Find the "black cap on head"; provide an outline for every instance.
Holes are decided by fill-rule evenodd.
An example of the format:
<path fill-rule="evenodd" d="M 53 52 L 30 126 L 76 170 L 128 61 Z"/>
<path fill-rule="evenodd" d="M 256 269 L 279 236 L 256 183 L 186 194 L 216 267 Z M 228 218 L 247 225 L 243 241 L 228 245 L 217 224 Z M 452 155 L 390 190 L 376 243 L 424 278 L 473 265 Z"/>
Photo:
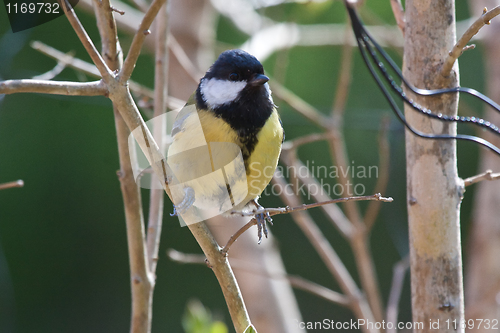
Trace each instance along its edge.
<path fill-rule="evenodd" d="M 239 81 L 249 81 L 259 74 L 264 74 L 263 66 L 254 56 L 240 49 L 235 49 L 231 50 L 228 50 L 222 53 L 207 72 L 204 78 L 215 78 L 224 80 Z"/>

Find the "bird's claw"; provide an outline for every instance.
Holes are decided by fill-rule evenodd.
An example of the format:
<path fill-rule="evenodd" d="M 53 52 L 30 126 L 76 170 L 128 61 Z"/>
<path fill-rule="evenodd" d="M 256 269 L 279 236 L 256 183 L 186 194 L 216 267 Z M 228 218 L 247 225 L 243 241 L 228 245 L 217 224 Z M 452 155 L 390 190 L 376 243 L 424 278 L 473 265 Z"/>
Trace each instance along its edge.
<path fill-rule="evenodd" d="M 195 200 L 195 194 L 193 188 L 189 187 L 184 188 L 184 190 L 185 195 L 183 199 L 178 205 L 174 205 L 174 209 L 173 213 L 170 214 L 170 216 L 177 216 L 180 214 L 182 214 L 188 210 L 193 204 Z"/>
<path fill-rule="evenodd" d="M 266 223 L 267 222 L 271 225 L 273 225 L 271 216 L 270 216 L 268 212 L 265 212 L 261 213 L 255 214 L 255 217 L 257 221 L 258 233 L 258 244 L 260 244 L 262 240 L 262 232 L 264 232 L 265 237 L 268 238 L 268 231 Z"/>

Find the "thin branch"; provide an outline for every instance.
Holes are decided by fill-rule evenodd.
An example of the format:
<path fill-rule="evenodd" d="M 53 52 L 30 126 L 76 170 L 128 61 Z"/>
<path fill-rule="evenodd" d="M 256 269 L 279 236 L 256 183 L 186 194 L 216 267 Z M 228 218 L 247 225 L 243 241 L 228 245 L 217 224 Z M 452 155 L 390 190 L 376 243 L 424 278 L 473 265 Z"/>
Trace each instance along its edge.
<path fill-rule="evenodd" d="M 67 18 L 77 35 L 81 42 L 84 47 L 99 71 L 103 79 L 107 81 L 114 76 L 113 74 L 107 66 L 88 35 L 75 13 L 72 7 L 67 0 L 58 0 Z"/>
<path fill-rule="evenodd" d="M 132 3 L 139 9 L 144 13 L 147 12 L 149 6 L 147 2 L 143 0 L 131 0 Z"/>
<path fill-rule="evenodd" d="M 118 69 L 121 65 L 122 51 L 117 36 L 117 29 L 109 0 L 93 0 L 95 14 L 100 34 L 103 56 L 106 63 L 113 70 Z"/>
<path fill-rule="evenodd" d="M 153 275 L 149 273 L 146 257 L 146 248 L 143 211 L 141 201 L 141 192 L 135 181 L 133 174 L 134 163 L 136 156 L 135 146 L 129 149 L 128 139 L 130 135 L 130 131 L 123 119 L 115 103 L 113 103 L 113 108 L 120 165 L 120 170 L 118 174 L 124 204 L 131 284 L 131 333 L 143 333 L 150 332 L 152 313 L 152 296 L 155 281 Z M 94 0 L 94 9 L 101 40 L 102 51 L 104 55 L 104 60 L 111 70 L 115 71 L 121 68 L 123 60 L 121 49 L 117 36 L 117 32 L 113 14 L 110 8 L 109 0 Z"/>
<path fill-rule="evenodd" d="M 172 34 L 168 34 L 168 45 L 173 54 L 179 63 L 193 81 L 198 84 L 200 79 L 204 74 L 198 70 L 198 69 L 193 63 L 180 44 Z"/>
<path fill-rule="evenodd" d="M 156 36 L 155 69 L 155 87 L 154 110 L 153 117 L 158 117 L 166 112 L 167 108 L 168 86 L 168 50 L 167 46 L 168 26 L 168 21 L 167 2 L 161 8 L 155 22 L 157 31 Z M 148 219 L 147 248 L 149 267 L 152 273 L 156 272 L 156 267 L 162 226 L 164 202 L 164 196 L 165 192 L 161 189 L 157 189 L 156 186 L 158 179 L 152 176 L 151 180 L 150 201 Z M 158 121 L 159 117 L 153 123 L 153 135 L 161 151 L 164 151 L 164 128 L 166 124 L 164 121 Z"/>
<path fill-rule="evenodd" d="M 24 181 L 22 180 L 18 180 L 16 181 L 0 184 L 0 190 L 3 190 L 11 188 L 20 188 L 24 186 Z"/>
<path fill-rule="evenodd" d="M 167 252 L 167 256 L 172 260 L 179 263 L 188 264 L 202 264 L 206 263 L 206 256 L 202 254 L 189 254 L 178 251 L 174 249 L 168 249 Z"/>
<path fill-rule="evenodd" d="M 404 37 L 405 31 L 405 27 L 406 23 L 405 14 L 403 7 L 401 3 L 401 0 L 390 0 L 392 10 L 398 26 Z"/>
<path fill-rule="evenodd" d="M 284 148 L 282 149 L 287 150 L 297 149 L 302 145 L 313 143 L 315 142 L 327 140 L 329 137 L 328 133 L 315 133 L 307 135 L 291 140 L 287 141 L 283 143 Z"/>
<path fill-rule="evenodd" d="M 384 202 L 392 202 L 394 198 L 388 197 L 382 197 L 380 193 L 378 193 L 373 195 L 367 196 L 345 197 L 345 198 L 334 199 L 322 202 L 307 204 L 303 204 L 299 206 L 293 207 L 267 208 L 257 210 L 253 212 L 232 212 L 233 215 L 249 216 L 253 216 L 257 214 L 267 213 L 271 216 L 282 214 L 288 214 L 294 212 L 302 211 L 323 206 L 325 205 L 334 204 L 352 201 L 370 201 L 372 200 Z M 235 233 L 230 238 L 225 246 L 221 251 L 223 254 L 227 254 L 231 245 L 247 230 L 252 226 L 257 224 L 257 220 L 253 218 Z"/>
<path fill-rule="evenodd" d="M 323 189 L 322 185 L 311 175 L 309 170 L 296 156 L 296 150 L 287 150 L 287 146 L 283 146 L 283 150 L 280 159 L 287 167 L 287 170 L 294 172 L 294 177 L 300 181 L 309 191 L 316 202 L 325 202 L 331 200 L 331 198 Z M 322 206 L 323 211 L 333 224 L 346 239 L 350 239 L 354 231 L 354 228 L 352 224 L 337 205 L 329 205 L 325 206 Z M 313 189 L 318 189 L 315 191 L 310 191 L 311 187 Z M 300 169 L 303 172 L 295 172 Z M 284 176 L 278 175 L 275 177 L 282 177 Z"/>
<path fill-rule="evenodd" d="M 154 0 L 148 9 L 134 37 L 128 53 L 124 63 L 123 67 L 118 75 L 118 81 L 122 84 L 127 81 L 130 77 L 136 64 L 138 58 L 140 54 L 143 43 L 146 36 L 150 33 L 149 29 L 153 21 L 160 9 L 167 0 Z"/>
<path fill-rule="evenodd" d="M 352 300 L 351 309 L 357 318 L 362 318 L 368 321 L 375 321 L 370 308 L 365 298 L 357 286 L 352 277 L 331 245 L 306 211 L 292 212 L 292 217 L 316 250 L 330 272 L 336 279 L 345 295 Z M 293 206 L 297 206 L 301 203 L 297 196 L 286 191 L 282 191 L 281 196 L 286 205 Z M 283 188 L 287 188 L 287 183 L 283 177 L 273 177 L 273 183 L 278 184 Z M 362 332 L 379 332 L 379 330 L 373 327 L 361 326 Z"/>
<path fill-rule="evenodd" d="M 350 307 L 352 302 L 349 299 L 349 298 L 341 294 L 330 289 L 310 281 L 298 276 L 288 276 L 287 278 L 290 283 L 294 288 L 303 290 L 328 301 L 348 308 Z"/>
<path fill-rule="evenodd" d="M 333 117 L 334 121 L 337 126 L 341 126 L 340 121 L 346 105 L 349 94 L 349 90 L 351 81 L 352 71 L 352 59 L 353 47 L 349 43 L 350 35 L 346 34 L 351 31 L 347 28 L 345 35 L 345 42 L 342 48 L 342 53 L 340 65 L 340 74 L 338 78 L 337 84 L 331 115 Z"/>
<path fill-rule="evenodd" d="M 264 271 L 260 267 L 252 268 L 254 267 L 249 268 L 247 262 L 239 259 L 231 259 L 231 265 L 236 270 L 244 270 L 256 274 L 268 277 L 272 279 L 287 279 L 291 286 L 297 289 L 300 289 L 330 302 L 349 308 L 351 305 L 351 300 L 342 294 L 298 276 L 284 275 L 271 274 Z M 167 250 L 168 257 L 175 262 L 185 264 L 206 264 L 206 257 L 201 254 L 191 254 L 180 252 L 174 249 Z"/>
<path fill-rule="evenodd" d="M 329 118 L 325 117 L 321 112 L 305 101 L 288 89 L 274 80 L 270 80 L 270 84 L 274 95 L 276 96 L 288 104 L 294 109 L 311 121 L 322 128 L 327 129 L 327 126 L 330 122 Z"/>
<path fill-rule="evenodd" d="M 38 41 L 34 41 L 30 44 L 32 48 L 47 56 L 63 63 L 68 67 L 82 72 L 89 76 L 100 77 L 100 73 L 94 65 L 77 58 L 71 56 Z M 154 91 L 132 80 L 128 80 L 130 91 L 152 99 L 154 98 Z M 182 107 L 186 102 L 169 95 L 167 100 L 169 109 L 177 109 Z"/>
<path fill-rule="evenodd" d="M 441 72 L 441 76 L 448 77 L 455 62 L 462 53 L 467 44 L 471 40 L 473 36 L 477 34 L 481 28 L 485 25 L 489 25 L 491 20 L 495 17 L 500 14 L 500 6 L 497 6 L 489 11 L 485 8 L 482 15 L 472 24 L 458 41 L 450 52 L 442 67 Z"/>
<path fill-rule="evenodd" d="M 368 301 L 376 321 L 380 322 L 384 319 L 383 312 L 382 301 L 378 284 L 374 265 L 368 244 L 369 242 L 368 231 L 362 220 L 361 213 L 358 205 L 353 202 L 346 202 L 344 205 L 346 214 L 350 221 L 354 227 L 354 231 L 349 239 L 353 251 L 360 277 L 362 287 L 367 296 Z M 330 135 L 329 146 L 335 164 L 342 170 L 347 170 L 349 160 L 342 129 L 343 115 L 347 98 L 349 94 L 350 80 L 352 73 L 352 49 L 348 44 L 347 38 L 342 55 L 340 75 L 334 102 L 332 109 L 332 118 L 328 131 Z M 344 188 L 348 188 L 349 184 L 354 184 L 349 174 L 340 172 L 338 182 Z"/>
<path fill-rule="evenodd" d="M 19 80 L 12 80 L 0 81 L 0 94 L 27 93 L 39 93 L 76 96 L 108 96 L 108 90 L 106 86 L 102 81 L 84 82 L 83 83 L 63 81 L 37 80 L 25 79 L 21 79 Z"/>
<path fill-rule="evenodd" d="M 89 63 L 74 57 L 73 55 L 64 53 L 45 44 L 39 41 L 32 41 L 30 44 L 33 49 L 38 51 L 41 53 L 62 63 L 66 66 L 77 70 L 86 74 L 90 76 L 97 77 L 101 76 L 95 65 Z"/>
<path fill-rule="evenodd" d="M 464 182 L 464 186 L 466 187 L 478 182 L 482 181 L 487 180 L 491 181 L 492 180 L 500 179 L 500 173 L 493 173 L 492 170 L 488 170 L 483 173 L 465 179 Z"/>
<path fill-rule="evenodd" d="M 381 127 L 378 140 L 379 142 L 379 165 L 378 170 L 379 170 L 377 182 L 374 189 L 375 192 L 380 193 L 385 192 L 389 180 L 390 160 L 390 147 L 388 137 L 387 138 L 390 121 L 389 117 L 384 117 L 381 123 Z M 378 215 L 380 208 L 380 203 L 374 202 L 370 202 L 368 206 L 363 219 L 367 229 L 367 231 L 370 231 Z"/>
<path fill-rule="evenodd" d="M 49 71 L 39 75 L 35 76 L 34 76 L 30 79 L 37 80 L 51 80 L 61 73 L 66 67 L 66 66 L 63 62 L 59 61 L 58 61 L 55 67 Z"/>
<path fill-rule="evenodd" d="M 387 318 L 387 323 L 393 323 L 393 329 L 388 328 L 387 333 L 397 333 L 398 314 L 399 304 L 400 299 L 404 280 L 406 272 L 409 268 L 410 264 L 409 256 L 406 257 L 394 265 L 393 270 L 393 274 L 392 281 L 388 303 L 386 312 Z"/>
<path fill-rule="evenodd" d="M 112 6 L 110 6 L 110 10 L 117 13 L 121 15 L 125 15 L 125 11 L 121 10 L 118 9 Z"/>

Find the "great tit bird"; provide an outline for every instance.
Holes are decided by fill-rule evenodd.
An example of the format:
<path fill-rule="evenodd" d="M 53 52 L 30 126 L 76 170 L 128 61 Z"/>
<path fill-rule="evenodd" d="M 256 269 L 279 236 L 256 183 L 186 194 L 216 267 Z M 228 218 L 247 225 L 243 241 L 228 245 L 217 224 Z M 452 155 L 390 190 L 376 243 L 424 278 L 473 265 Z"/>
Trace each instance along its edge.
<path fill-rule="evenodd" d="M 167 162 L 174 180 L 169 186 L 173 189 L 174 203 L 174 214 L 178 214 L 188 223 L 194 223 L 206 218 L 200 216 L 198 212 L 211 210 L 212 217 L 221 213 L 226 216 L 239 212 L 257 212 L 263 208 L 257 200 L 270 181 L 276 169 L 284 136 L 284 131 L 268 84 L 269 78 L 265 75 L 262 64 L 253 56 L 242 50 L 235 49 L 223 52 L 208 70 L 184 108 L 178 114 L 172 129 L 172 143 L 169 148 Z M 259 243 L 262 237 L 262 229 L 267 238 L 266 220 L 272 222 L 268 213 L 257 213 Z"/>

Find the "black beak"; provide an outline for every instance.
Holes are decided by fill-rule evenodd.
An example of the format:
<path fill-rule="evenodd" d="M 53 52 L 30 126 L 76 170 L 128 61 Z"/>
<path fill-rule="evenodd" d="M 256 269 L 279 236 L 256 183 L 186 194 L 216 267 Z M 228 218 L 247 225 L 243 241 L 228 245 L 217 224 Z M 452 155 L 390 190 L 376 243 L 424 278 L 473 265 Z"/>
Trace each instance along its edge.
<path fill-rule="evenodd" d="M 263 85 L 270 80 L 269 79 L 267 76 L 266 76 L 262 74 L 255 74 L 249 82 L 250 85 L 253 86 L 259 86 Z"/>

